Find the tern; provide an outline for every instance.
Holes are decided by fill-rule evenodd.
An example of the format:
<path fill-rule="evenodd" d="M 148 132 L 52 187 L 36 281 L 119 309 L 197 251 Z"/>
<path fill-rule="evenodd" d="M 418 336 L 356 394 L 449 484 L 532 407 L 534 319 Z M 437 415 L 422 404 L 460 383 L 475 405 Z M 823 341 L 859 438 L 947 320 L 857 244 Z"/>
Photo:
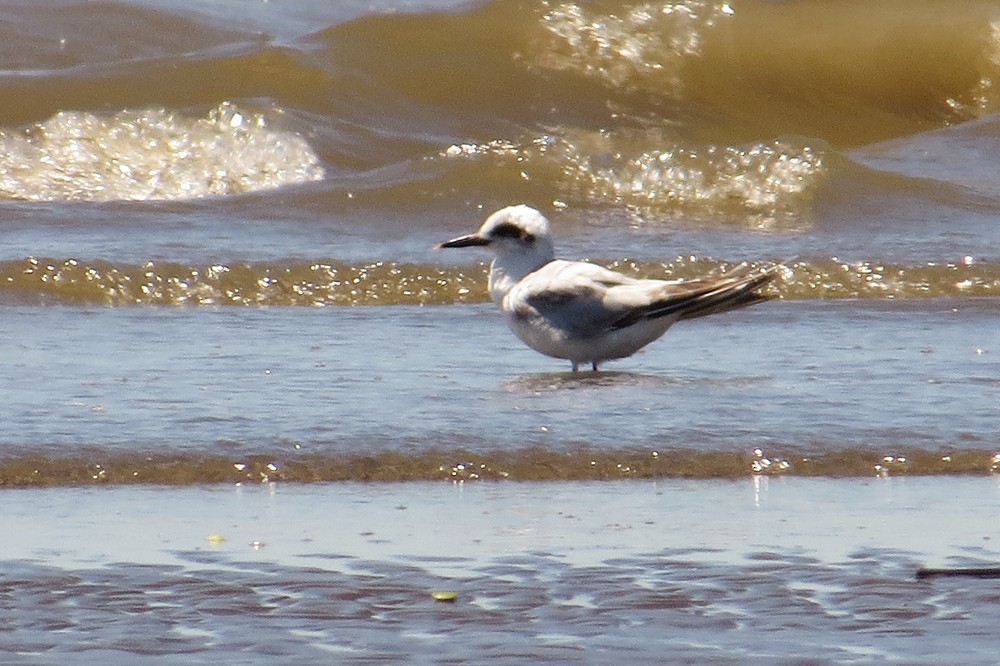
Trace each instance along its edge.
<path fill-rule="evenodd" d="M 477 232 L 440 243 L 437 248 L 487 247 L 495 253 L 490 269 L 488 287 L 493 301 L 499 306 L 511 330 L 528 346 L 544 355 L 569 360 L 575 373 L 581 364 L 590 364 L 595 373 L 602 362 L 628 357 L 666 333 L 675 322 L 724 312 L 769 300 L 760 290 L 776 277 L 780 266 L 741 275 L 684 280 L 637 279 L 588 262 L 556 259 L 549 222 L 541 212 L 527 205 L 508 206 L 490 215 Z"/>

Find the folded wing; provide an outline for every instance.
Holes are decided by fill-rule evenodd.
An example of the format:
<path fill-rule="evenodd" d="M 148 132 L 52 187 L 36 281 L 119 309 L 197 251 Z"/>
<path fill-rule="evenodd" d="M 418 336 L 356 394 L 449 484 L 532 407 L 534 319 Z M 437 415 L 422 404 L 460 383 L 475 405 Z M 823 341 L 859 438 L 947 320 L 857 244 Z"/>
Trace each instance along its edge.
<path fill-rule="evenodd" d="M 526 278 L 510 296 L 515 300 L 514 309 L 516 316 L 528 318 L 541 318 L 570 338 L 586 338 L 625 328 L 644 320 L 672 317 L 676 320 L 700 317 L 751 305 L 768 299 L 758 291 L 776 277 L 778 267 L 733 277 L 680 281 L 640 280 L 585 262 L 553 261 Z"/>

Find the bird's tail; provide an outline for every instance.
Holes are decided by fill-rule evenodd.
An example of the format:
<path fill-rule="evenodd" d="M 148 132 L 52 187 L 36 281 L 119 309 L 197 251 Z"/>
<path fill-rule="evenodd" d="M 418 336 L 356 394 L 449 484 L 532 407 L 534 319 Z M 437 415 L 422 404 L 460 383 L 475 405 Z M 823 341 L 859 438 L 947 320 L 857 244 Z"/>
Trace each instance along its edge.
<path fill-rule="evenodd" d="M 738 277 L 720 278 L 698 288 L 684 299 L 684 303 L 680 305 L 680 319 L 691 319 L 749 306 L 774 298 L 760 291 L 774 280 L 784 268 L 779 264 L 763 270 Z"/>
<path fill-rule="evenodd" d="M 641 319 L 657 319 L 667 316 L 675 315 L 679 319 L 691 319 L 745 307 L 768 300 L 772 297 L 760 291 L 776 278 L 784 268 L 779 264 L 763 270 L 737 276 L 703 279 L 684 282 L 673 287 L 669 296 L 655 302 L 616 323 L 615 328 L 622 328 Z"/>

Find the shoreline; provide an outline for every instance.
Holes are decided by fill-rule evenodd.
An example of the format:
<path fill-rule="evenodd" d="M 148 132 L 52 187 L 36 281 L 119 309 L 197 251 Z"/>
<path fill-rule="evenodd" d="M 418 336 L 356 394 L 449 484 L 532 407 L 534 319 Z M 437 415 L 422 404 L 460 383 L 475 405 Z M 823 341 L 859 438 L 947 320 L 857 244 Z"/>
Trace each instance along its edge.
<path fill-rule="evenodd" d="M 761 550 L 802 552 L 829 561 L 846 560 L 858 549 L 883 548 L 911 552 L 925 566 L 945 566 L 974 552 L 1000 561 L 1000 527 L 987 520 L 1000 505 L 1000 477 L 807 478 L 759 476 L 745 479 L 697 481 L 683 479 L 482 483 L 407 482 L 395 483 L 252 484 L 175 487 L 162 486 L 68 487 L 8 490 L 4 495 L 8 509 L 0 520 L 8 536 L 3 559 L 46 560 L 55 552 L 72 561 L 107 563 L 119 561 L 179 563 L 171 553 L 204 551 L 227 556 L 248 555 L 288 563 L 359 556 L 378 559 L 405 556 L 434 558 L 451 556 L 461 547 L 473 561 L 485 562 L 501 554 L 556 549 L 594 564 L 623 551 L 638 553 L 677 547 L 733 560 Z"/>
<path fill-rule="evenodd" d="M 165 657 L 178 664 L 241 663 L 368 663 L 636 663 L 852 663 L 893 660 L 916 664 L 951 662 L 987 664 L 995 660 L 995 627 L 1000 618 L 992 580 L 917 577 L 921 568 L 986 567 L 1000 563 L 1000 531 L 994 519 L 1000 500 L 1000 480 L 993 478 L 806 479 L 757 477 L 740 481 L 344 484 L 161 488 L 132 486 L 20 490 L 6 493 L 0 596 L 11 631 L 0 631 L 0 652 L 17 666 L 42 663 L 154 665 Z"/>

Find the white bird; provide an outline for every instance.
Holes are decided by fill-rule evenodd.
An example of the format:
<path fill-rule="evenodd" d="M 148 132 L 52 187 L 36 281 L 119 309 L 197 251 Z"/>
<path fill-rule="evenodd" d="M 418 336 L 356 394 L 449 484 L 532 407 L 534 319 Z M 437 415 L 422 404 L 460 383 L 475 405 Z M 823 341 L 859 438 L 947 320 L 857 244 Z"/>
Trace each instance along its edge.
<path fill-rule="evenodd" d="M 759 291 L 776 277 L 779 267 L 737 276 L 687 280 L 636 279 L 587 262 L 556 260 L 549 222 L 541 212 L 524 204 L 503 208 L 488 217 L 477 232 L 440 243 L 437 248 L 488 247 L 496 253 L 490 269 L 488 288 L 494 302 L 500 307 L 511 330 L 530 347 L 549 356 L 570 360 L 574 373 L 582 363 L 590 363 L 595 372 L 603 361 L 627 357 L 663 335 L 675 322 L 745 307 L 768 299 Z"/>

